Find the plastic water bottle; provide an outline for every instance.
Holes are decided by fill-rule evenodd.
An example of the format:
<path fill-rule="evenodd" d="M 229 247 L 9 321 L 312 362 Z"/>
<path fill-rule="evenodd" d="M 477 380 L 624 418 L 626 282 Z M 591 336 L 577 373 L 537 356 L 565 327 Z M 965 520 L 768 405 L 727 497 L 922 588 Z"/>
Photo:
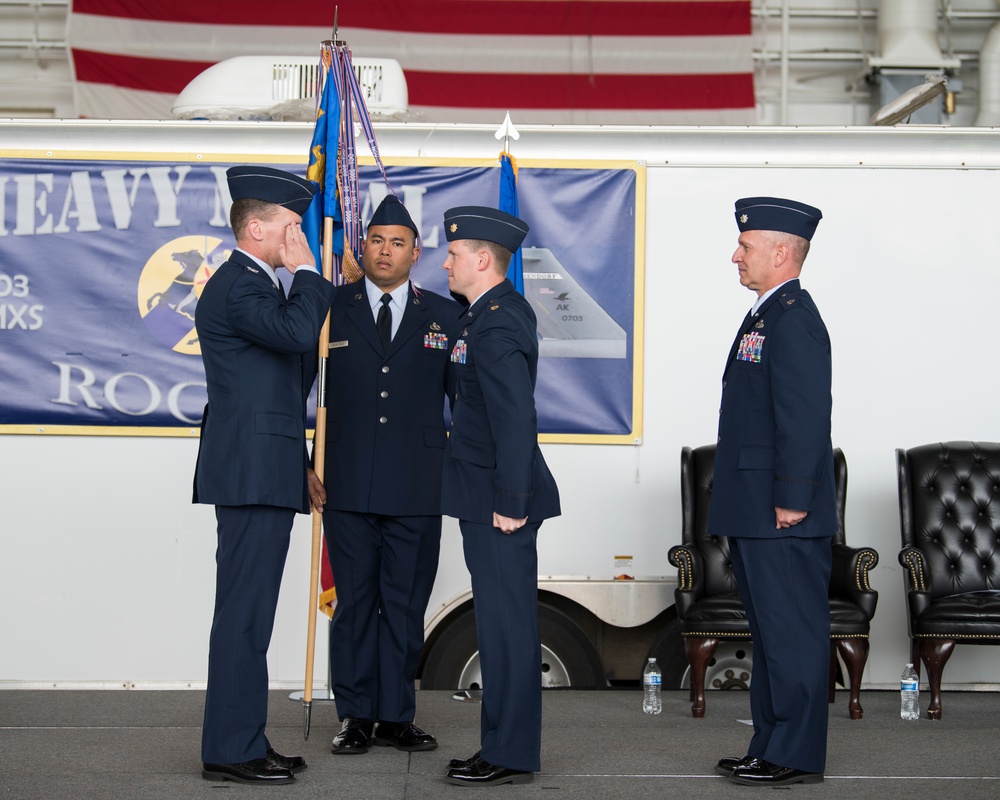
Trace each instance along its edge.
<path fill-rule="evenodd" d="M 644 690 L 643 703 L 643 711 L 647 714 L 660 714 L 662 710 L 661 691 L 662 675 L 655 658 L 649 658 L 643 673 L 643 686 Z"/>
<path fill-rule="evenodd" d="M 907 663 L 901 677 L 901 694 L 900 717 L 905 720 L 919 720 L 919 680 L 912 663 Z"/>

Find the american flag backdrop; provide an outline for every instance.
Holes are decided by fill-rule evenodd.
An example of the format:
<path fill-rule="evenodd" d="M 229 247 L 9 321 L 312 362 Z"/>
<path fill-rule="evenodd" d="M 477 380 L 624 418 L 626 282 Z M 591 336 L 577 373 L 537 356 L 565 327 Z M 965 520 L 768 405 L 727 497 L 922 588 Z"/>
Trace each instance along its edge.
<path fill-rule="evenodd" d="M 79 117 L 148 119 L 169 118 L 175 96 L 196 76 L 214 63 L 236 56 L 318 56 L 320 41 L 331 38 L 335 5 L 338 9 L 338 36 L 350 46 L 355 58 L 394 58 L 401 64 L 406 78 L 411 118 L 427 122 L 498 122 L 508 110 L 517 123 L 749 124 L 755 121 L 750 0 L 330 0 L 281 3 L 260 0 L 73 0 L 68 33 L 75 73 L 76 110 Z"/>

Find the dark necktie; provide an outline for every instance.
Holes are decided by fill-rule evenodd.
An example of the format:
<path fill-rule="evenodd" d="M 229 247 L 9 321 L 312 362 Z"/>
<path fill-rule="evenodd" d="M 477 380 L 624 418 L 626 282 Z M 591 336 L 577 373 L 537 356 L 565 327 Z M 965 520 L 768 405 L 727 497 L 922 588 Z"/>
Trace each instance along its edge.
<path fill-rule="evenodd" d="M 381 308 L 379 309 L 376 321 L 376 327 L 383 349 L 387 351 L 392 337 L 392 313 L 389 305 L 392 299 L 390 294 L 384 293 L 381 299 Z"/>

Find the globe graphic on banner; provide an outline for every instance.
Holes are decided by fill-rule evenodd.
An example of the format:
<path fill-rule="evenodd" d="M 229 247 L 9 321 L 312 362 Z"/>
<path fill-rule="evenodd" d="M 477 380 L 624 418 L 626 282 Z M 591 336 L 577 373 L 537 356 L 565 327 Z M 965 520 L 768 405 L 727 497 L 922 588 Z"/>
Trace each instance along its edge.
<path fill-rule="evenodd" d="M 147 261 L 140 276 L 137 289 L 137 299 L 139 312 L 148 329 L 158 341 L 180 354 L 200 355 L 200 346 L 195 326 L 195 310 L 205 284 L 214 272 L 228 257 L 232 250 L 222 247 L 222 239 L 205 236 L 185 236 L 173 240 L 160 247 Z"/>

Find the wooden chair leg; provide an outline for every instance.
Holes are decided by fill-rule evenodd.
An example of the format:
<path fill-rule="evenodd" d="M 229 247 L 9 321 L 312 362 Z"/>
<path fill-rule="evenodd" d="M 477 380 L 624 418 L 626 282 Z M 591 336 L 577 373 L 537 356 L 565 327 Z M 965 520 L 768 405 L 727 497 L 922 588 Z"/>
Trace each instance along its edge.
<path fill-rule="evenodd" d="M 863 672 L 869 654 L 870 644 L 868 638 L 846 638 L 836 640 L 836 646 L 847 668 L 850 686 L 849 705 L 848 704 L 849 715 L 852 720 L 860 720 L 863 716 L 863 709 L 860 703 L 860 690 Z"/>
<path fill-rule="evenodd" d="M 934 720 L 941 720 L 942 710 L 940 686 L 944 667 L 951 655 L 956 641 L 947 639 L 921 639 L 919 647 L 921 657 L 927 669 L 929 686 L 931 698 L 927 713 L 928 718 Z"/>
<path fill-rule="evenodd" d="M 706 710 L 705 695 L 705 678 L 707 666 L 719 643 L 719 639 L 688 636 L 684 639 L 686 654 L 691 668 L 690 679 L 692 707 L 691 711 L 694 718 L 703 718 Z"/>
<path fill-rule="evenodd" d="M 836 685 L 837 667 L 836 644 L 835 640 L 831 640 L 831 647 L 829 671 L 829 679 L 828 704 L 834 704 L 836 697 Z"/>

